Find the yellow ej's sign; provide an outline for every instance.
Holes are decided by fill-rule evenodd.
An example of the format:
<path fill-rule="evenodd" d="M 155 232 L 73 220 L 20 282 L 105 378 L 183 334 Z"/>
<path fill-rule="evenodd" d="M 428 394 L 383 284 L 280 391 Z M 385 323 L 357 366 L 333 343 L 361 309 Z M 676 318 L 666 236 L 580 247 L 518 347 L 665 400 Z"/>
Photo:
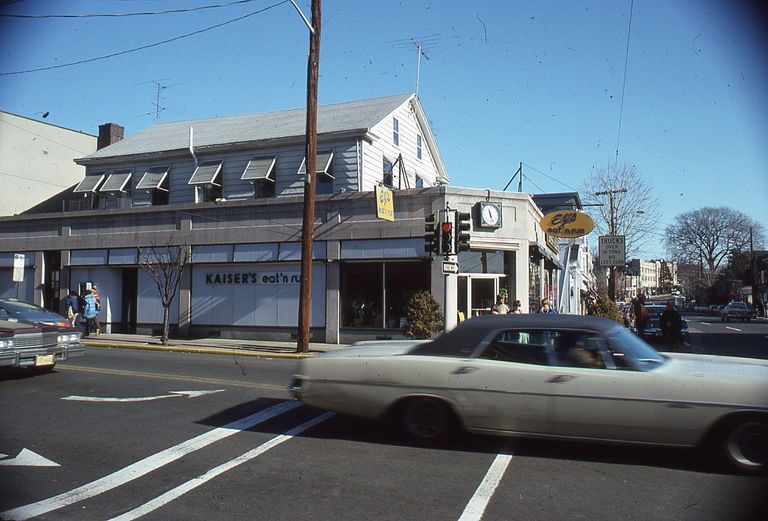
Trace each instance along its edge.
<path fill-rule="evenodd" d="M 594 229 L 594 222 L 590 216 L 577 210 L 557 210 L 544 215 L 540 221 L 540 226 L 545 233 L 558 237 L 565 238 L 574 238 L 586 235 Z"/>
<path fill-rule="evenodd" d="M 375 186 L 376 208 L 376 212 L 377 218 L 389 221 L 394 221 L 394 215 L 393 194 L 392 190 L 382 186 Z"/>

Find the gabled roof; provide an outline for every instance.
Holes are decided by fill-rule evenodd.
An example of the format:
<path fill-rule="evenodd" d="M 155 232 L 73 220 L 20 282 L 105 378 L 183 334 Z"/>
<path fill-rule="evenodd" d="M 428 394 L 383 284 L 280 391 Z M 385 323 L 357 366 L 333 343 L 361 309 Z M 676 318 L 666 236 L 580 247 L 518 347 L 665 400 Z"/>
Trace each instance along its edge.
<path fill-rule="evenodd" d="M 87 156 L 77 161 L 84 164 L 92 160 L 186 150 L 189 148 L 189 128 L 193 127 L 193 143 L 196 151 L 206 147 L 231 145 L 296 137 L 304 139 L 306 124 L 305 108 L 274 112 L 194 120 L 160 124 L 150 127 Z M 330 105 L 318 107 L 318 135 L 351 132 L 363 134 L 404 103 L 415 97 L 413 93 Z"/>

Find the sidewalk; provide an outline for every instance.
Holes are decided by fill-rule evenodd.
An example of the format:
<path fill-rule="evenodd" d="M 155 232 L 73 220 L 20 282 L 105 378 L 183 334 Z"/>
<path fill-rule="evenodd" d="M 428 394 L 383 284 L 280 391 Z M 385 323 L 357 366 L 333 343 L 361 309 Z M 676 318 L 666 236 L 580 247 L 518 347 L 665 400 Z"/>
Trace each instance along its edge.
<path fill-rule="evenodd" d="M 98 336 L 91 335 L 82 339 L 82 343 L 88 347 L 98 347 L 132 349 L 190 353 L 224 355 L 231 356 L 235 354 L 239 356 L 295 359 L 314 357 L 319 353 L 347 347 L 343 344 L 309 343 L 309 353 L 296 353 L 296 341 L 291 342 L 258 340 L 222 339 L 216 338 L 188 339 L 170 339 L 167 346 L 162 345 L 159 336 L 127 334 L 102 334 Z"/>

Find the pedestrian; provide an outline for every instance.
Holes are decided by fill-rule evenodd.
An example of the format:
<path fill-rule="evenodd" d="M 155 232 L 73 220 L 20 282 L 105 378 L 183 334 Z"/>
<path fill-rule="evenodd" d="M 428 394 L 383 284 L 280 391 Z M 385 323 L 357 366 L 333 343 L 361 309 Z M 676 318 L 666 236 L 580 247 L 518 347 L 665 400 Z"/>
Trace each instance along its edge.
<path fill-rule="evenodd" d="M 95 299 L 91 290 L 86 290 L 84 298 L 85 304 L 83 311 L 83 315 L 85 319 L 85 330 L 84 337 L 88 337 L 92 331 L 97 335 L 98 327 L 98 322 L 96 319 L 98 312 Z"/>
<path fill-rule="evenodd" d="M 634 321 L 635 329 L 636 333 L 642 337 L 644 337 L 648 321 L 648 312 L 645 306 L 645 296 L 643 293 L 639 293 L 636 299 L 633 303 Z"/>
<path fill-rule="evenodd" d="M 98 318 L 98 314 L 100 311 L 101 306 L 100 299 L 100 295 L 98 294 L 97 287 L 94 283 L 91 289 L 96 305 L 97 315 L 93 319 L 93 323 L 95 327 L 95 334 L 96 336 L 100 335 L 100 324 Z"/>
<path fill-rule="evenodd" d="M 660 321 L 660 325 L 663 339 L 670 351 L 675 351 L 680 348 L 682 337 L 682 318 L 680 314 L 674 307 L 674 301 L 667 302 L 665 311 L 661 314 Z"/>
<path fill-rule="evenodd" d="M 76 291 L 72 290 L 66 298 L 65 296 L 64 303 L 65 312 L 71 327 L 77 327 L 78 319 L 82 312 L 82 309 L 80 303 L 80 297 Z"/>
<path fill-rule="evenodd" d="M 557 314 L 557 311 L 552 307 L 549 298 L 545 298 L 541 300 L 541 305 L 539 311 L 540 314 Z"/>
<path fill-rule="evenodd" d="M 511 312 L 509 313 L 516 314 L 522 314 L 521 307 L 521 303 L 519 300 L 515 300 L 513 303 Z"/>
<path fill-rule="evenodd" d="M 503 295 L 499 294 L 496 299 L 496 303 L 491 308 L 491 314 L 497 315 L 500 314 L 508 314 L 510 310 L 506 303 Z"/>

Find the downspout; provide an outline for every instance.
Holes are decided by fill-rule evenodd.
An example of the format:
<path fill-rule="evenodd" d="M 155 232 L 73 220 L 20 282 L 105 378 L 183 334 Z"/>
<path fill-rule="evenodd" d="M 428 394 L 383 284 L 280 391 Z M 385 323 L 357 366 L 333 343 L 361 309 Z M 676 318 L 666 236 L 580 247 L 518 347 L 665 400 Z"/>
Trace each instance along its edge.
<path fill-rule="evenodd" d="M 193 158 L 195 162 L 195 168 L 199 167 L 198 166 L 198 160 L 194 152 L 193 147 L 193 127 L 189 126 L 189 151 Z"/>

